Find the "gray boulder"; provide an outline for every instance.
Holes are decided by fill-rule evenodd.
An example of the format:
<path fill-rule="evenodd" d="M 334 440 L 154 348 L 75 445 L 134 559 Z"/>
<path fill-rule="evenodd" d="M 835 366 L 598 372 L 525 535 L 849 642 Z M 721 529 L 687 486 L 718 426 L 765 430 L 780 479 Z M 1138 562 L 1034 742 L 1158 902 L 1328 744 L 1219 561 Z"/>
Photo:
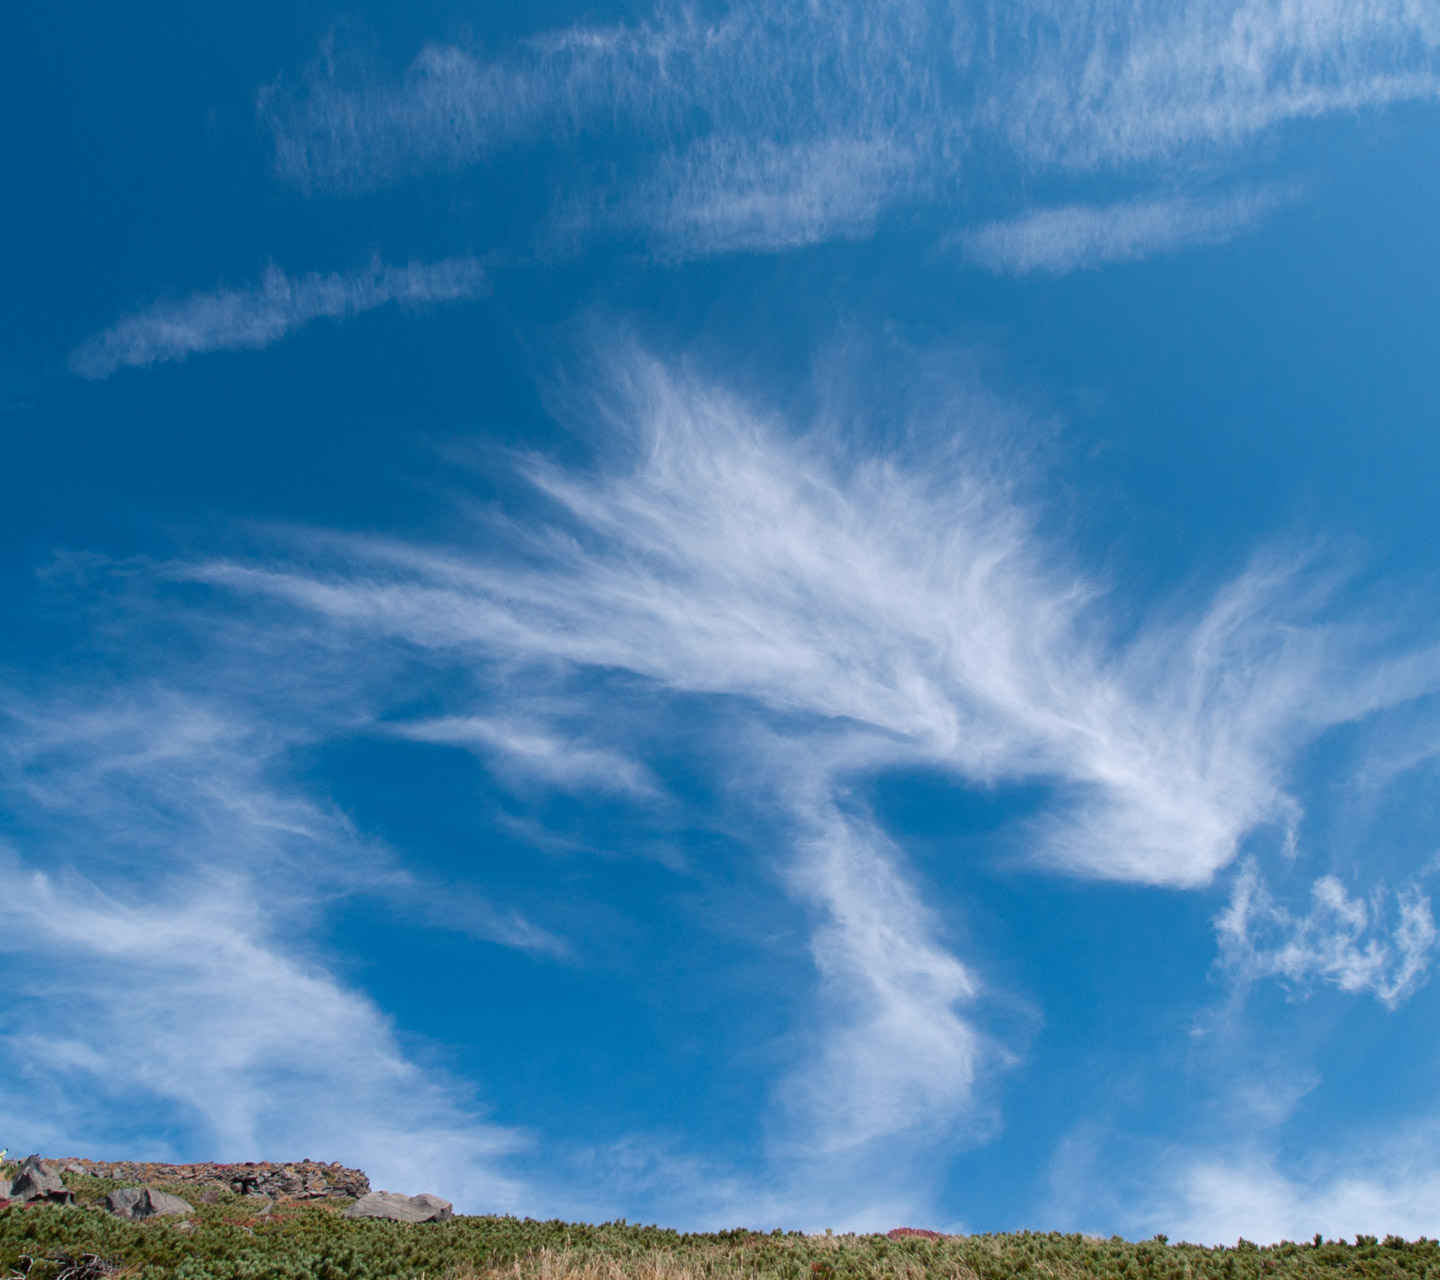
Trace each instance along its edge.
<path fill-rule="evenodd" d="M 42 1162 L 37 1155 L 32 1155 L 23 1162 L 11 1184 L 10 1198 L 28 1203 L 38 1201 L 47 1201 L 64 1204 L 74 1204 L 74 1194 L 65 1188 L 59 1175 Z"/>
<path fill-rule="evenodd" d="M 452 1203 L 433 1195 L 423 1194 L 411 1197 L 398 1193 L 379 1191 L 364 1195 L 345 1211 L 345 1216 L 351 1218 L 377 1218 L 411 1223 L 442 1222 L 454 1216 Z"/>
<path fill-rule="evenodd" d="M 0 1200 L 9 1200 L 11 1197 L 11 1180 L 0 1178 Z"/>
<path fill-rule="evenodd" d="M 141 1187 L 121 1189 L 106 1195 L 105 1208 L 113 1214 L 131 1221 L 141 1221 L 152 1217 L 171 1214 L 184 1214 L 192 1212 L 194 1207 L 179 1197 L 150 1188 Z"/>

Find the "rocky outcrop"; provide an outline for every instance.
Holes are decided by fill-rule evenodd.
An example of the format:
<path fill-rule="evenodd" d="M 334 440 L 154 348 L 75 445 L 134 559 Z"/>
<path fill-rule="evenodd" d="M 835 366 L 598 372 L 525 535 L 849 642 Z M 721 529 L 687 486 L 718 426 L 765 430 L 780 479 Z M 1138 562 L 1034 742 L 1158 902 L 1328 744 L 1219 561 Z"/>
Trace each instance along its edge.
<path fill-rule="evenodd" d="M 147 1187 L 121 1189 L 106 1195 L 105 1208 L 113 1214 L 131 1221 L 140 1221 L 156 1216 L 193 1213 L 193 1206 L 176 1196 Z"/>
<path fill-rule="evenodd" d="M 363 1172 L 334 1163 L 324 1164 L 308 1160 L 284 1163 L 203 1164 L 173 1165 L 139 1162 L 97 1162 L 86 1160 L 65 1161 L 66 1170 L 118 1181 L 148 1184 L 176 1184 L 227 1189 L 243 1195 L 257 1194 L 275 1198 L 306 1200 L 361 1197 L 370 1192 L 369 1180 Z"/>
<path fill-rule="evenodd" d="M 59 1175 L 36 1155 L 32 1155 L 24 1161 L 10 1185 L 8 1199 L 25 1203 L 41 1201 L 63 1204 L 74 1204 L 74 1196 L 64 1185 Z"/>
<path fill-rule="evenodd" d="M 353 1218 L 376 1218 L 413 1223 L 442 1222 L 454 1216 L 451 1203 L 433 1195 L 408 1196 L 389 1192 L 371 1192 L 368 1177 L 359 1170 L 317 1162 L 171 1165 L 135 1162 L 101 1162 L 79 1159 L 46 1162 L 34 1155 L 25 1160 L 11 1183 L 0 1179 L 0 1205 L 13 1202 L 75 1204 L 75 1197 L 61 1180 L 61 1172 L 142 1185 L 118 1188 L 105 1196 L 105 1208 L 114 1215 L 136 1222 L 167 1215 L 184 1215 L 194 1212 L 191 1202 L 156 1188 L 156 1184 L 196 1188 L 195 1199 L 209 1204 L 224 1200 L 226 1191 L 238 1194 L 261 1216 L 269 1213 L 277 1200 L 302 1201 L 336 1198 L 355 1199 L 346 1214 Z"/>
<path fill-rule="evenodd" d="M 376 1218 L 411 1223 L 442 1222 L 454 1216 L 452 1203 L 433 1195 L 423 1194 L 411 1197 L 398 1193 L 382 1191 L 368 1193 L 345 1211 L 345 1216 L 351 1218 Z"/>

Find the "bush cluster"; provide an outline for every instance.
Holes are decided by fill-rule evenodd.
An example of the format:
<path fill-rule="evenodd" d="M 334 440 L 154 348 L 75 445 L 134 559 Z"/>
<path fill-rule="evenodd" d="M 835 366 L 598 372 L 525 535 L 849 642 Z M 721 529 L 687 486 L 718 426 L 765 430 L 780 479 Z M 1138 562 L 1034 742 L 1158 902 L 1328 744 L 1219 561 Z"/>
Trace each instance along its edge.
<path fill-rule="evenodd" d="M 239 1195 L 213 1193 L 189 1219 L 164 1218 L 137 1225 L 111 1217 L 95 1205 L 116 1184 L 76 1178 L 80 1207 L 40 1206 L 0 1210 L 0 1277 L 58 1280 L 62 1274 L 131 1277 L 135 1280 L 628 1280 L 1169 1280 L 1440 1280 L 1440 1242 L 1361 1237 L 1353 1244 L 1331 1241 L 1220 1248 L 1168 1243 L 1162 1236 L 1141 1242 L 1033 1232 L 924 1239 L 736 1231 L 691 1235 L 621 1222 L 593 1225 L 487 1216 L 460 1217 L 443 1224 L 413 1225 L 343 1218 L 340 1205 L 280 1205 L 263 1217 Z M 90 1259 L 88 1272 L 73 1271 L 78 1259 Z"/>

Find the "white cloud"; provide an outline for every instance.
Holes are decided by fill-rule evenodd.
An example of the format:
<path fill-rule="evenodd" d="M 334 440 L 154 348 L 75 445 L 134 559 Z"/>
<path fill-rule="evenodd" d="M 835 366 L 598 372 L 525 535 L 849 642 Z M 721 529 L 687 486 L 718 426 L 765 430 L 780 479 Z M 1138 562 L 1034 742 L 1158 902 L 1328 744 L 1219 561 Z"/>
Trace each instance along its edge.
<path fill-rule="evenodd" d="M 1387 927 L 1385 895 L 1379 891 L 1368 901 L 1351 898 L 1335 876 L 1322 876 L 1313 883 L 1311 910 L 1300 916 L 1275 903 L 1252 864 L 1238 874 L 1230 903 L 1217 922 L 1222 965 L 1242 982 L 1273 976 L 1298 987 L 1317 979 L 1351 993 L 1368 992 L 1392 1010 L 1404 1001 L 1426 980 L 1439 936 L 1429 900 L 1414 883 L 1405 885 L 1394 893 L 1394 924 Z"/>
<path fill-rule="evenodd" d="M 1423 1116 L 1385 1130 L 1329 1134 L 1305 1155 L 1281 1157 L 1272 1134 L 1220 1126 L 1225 1138 L 1196 1145 L 1127 1142 L 1093 1125 L 1080 1126 L 1059 1148 L 1052 1170 L 1052 1190 L 1057 1194 L 1046 1211 L 1073 1229 L 1095 1230 L 1100 1222 L 1138 1239 L 1161 1231 L 1173 1240 L 1208 1245 L 1233 1245 L 1241 1239 L 1260 1245 L 1310 1240 L 1317 1232 L 1332 1240 L 1357 1236 L 1435 1237 L 1440 1226 L 1440 1163 L 1435 1158 L 1436 1121 Z"/>
<path fill-rule="evenodd" d="M 1074 805 L 1044 830 L 1040 856 L 1077 873 L 1156 884 L 1201 885 L 1233 857 L 1240 837 L 1260 823 L 1293 818 L 1280 780 L 1295 747 L 1322 728 L 1417 694 L 1437 680 L 1436 663 L 1372 664 L 1366 679 L 1337 687 L 1326 675 L 1345 662 L 1349 633 L 1303 624 L 1299 565 L 1257 563 L 1190 620 L 1156 621 L 1125 646 L 1110 644 L 1100 589 L 1042 545 L 1026 512 L 979 459 L 828 456 L 819 439 L 797 439 L 706 384 L 641 358 L 620 373 L 638 439 L 635 467 L 586 477 L 535 464 L 530 476 L 553 501 L 572 531 L 536 532 L 525 564 L 353 539 L 332 573 L 218 563 L 196 571 L 210 580 L 278 596 L 355 627 L 435 648 L 627 670 L 671 689 L 739 696 L 772 708 L 889 735 L 894 758 L 932 759 L 976 780 L 1044 778 L 1069 785 Z"/>
<path fill-rule="evenodd" d="M 325 620 L 345 637 L 416 647 L 477 674 L 494 665 L 542 686 L 581 671 L 626 673 L 627 696 L 722 698 L 708 746 L 752 807 L 779 815 L 783 882 L 813 918 L 817 1040 L 780 1088 L 771 1193 L 790 1205 L 809 1152 L 829 1152 L 823 1182 L 853 1221 L 869 1221 L 850 1166 L 978 1130 L 987 1076 L 1005 1057 L 983 1034 L 984 984 L 947 942 L 900 857 L 845 793 L 877 770 L 928 762 L 980 784 L 1041 779 L 1061 797 L 1032 828 L 1036 858 L 1073 874 L 1181 888 L 1207 884 L 1259 824 L 1297 820 L 1284 780 L 1295 752 L 1323 729 L 1419 694 L 1440 679 L 1433 652 L 1387 662 L 1362 649 L 1363 626 L 1328 627 L 1314 617 L 1323 593 L 1301 563 L 1259 561 L 1197 609 L 1151 608 L 1124 641 L 1101 588 L 1044 543 L 1000 463 L 966 448 L 987 426 L 967 420 L 975 399 L 956 394 L 957 417 L 910 423 L 908 457 L 854 447 L 836 428 L 801 434 L 685 371 L 629 352 L 614 359 L 612 395 L 598 402 L 586 436 L 611 440 L 615 457 L 592 473 L 531 461 L 527 474 L 551 504 L 553 523 L 508 524 L 510 547 L 488 538 L 483 553 L 332 536 L 306 544 L 294 563 L 210 562 L 190 575 Z M 589 678 L 589 740 L 624 742 L 603 689 Z"/>
<path fill-rule="evenodd" d="M 386 1019 L 370 1002 L 285 946 L 245 878 L 220 870 L 133 880 L 123 900 L 74 877 L 62 882 L 7 857 L 0 865 L 0 889 L 7 902 L 7 927 L 0 941 L 12 1011 L 2 1045 L 7 1064 L 6 1130 L 48 1147 L 104 1148 L 163 1115 L 165 1131 L 187 1134 L 179 1153 L 224 1160 L 296 1158 L 315 1152 L 367 1169 L 380 1187 L 443 1191 L 471 1208 L 521 1207 L 521 1187 L 499 1171 L 501 1159 L 521 1146 L 519 1134 L 489 1124 L 466 1105 L 462 1093 L 406 1060 Z"/>
<path fill-rule="evenodd" d="M 986 1083 L 1006 1055 L 984 1032 L 987 985 L 957 951 L 901 854 L 865 814 L 863 786 L 878 771 L 922 763 L 980 784 L 1041 780 L 1059 797 L 1030 829 L 1037 858 L 1074 874 L 1182 887 L 1207 884 L 1258 824 L 1298 820 L 1285 780 L 1295 752 L 1322 730 L 1432 690 L 1440 676 L 1432 650 L 1389 659 L 1367 647 L 1363 619 L 1325 626 L 1323 584 L 1299 561 L 1260 560 L 1199 606 L 1160 606 L 1120 619 L 1103 589 L 1041 537 L 1011 469 L 988 450 L 980 399 L 957 386 L 916 415 L 885 406 L 904 451 L 881 447 L 863 404 L 851 404 L 863 434 L 831 421 L 803 432 L 686 370 L 621 350 L 585 427 L 605 456 L 593 471 L 523 462 L 547 513 L 499 523 L 480 550 L 331 535 L 301 539 L 295 556 L 167 569 L 244 594 L 246 651 L 265 653 L 265 671 L 207 662 L 276 714 L 236 717 L 217 702 L 158 696 L 8 709 L 24 730 L 5 739 L 5 786 L 47 816 L 47 847 L 24 850 L 31 864 L 68 845 L 76 879 L 10 876 L 38 905 L 32 925 L 64 999 L 98 999 L 97 1036 L 129 1009 L 98 982 L 108 938 L 146 974 L 177 966 L 209 915 L 217 947 L 277 987 L 279 1005 L 316 1020 L 316 1048 L 362 1032 L 374 1048 L 353 1088 L 383 1110 L 390 1080 L 419 1090 L 437 1133 L 463 1113 L 442 1081 L 407 1062 L 377 1011 L 292 942 L 323 895 L 392 890 L 429 924 L 441 921 L 440 895 L 417 889 L 392 859 L 358 838 L 342 815 L 276 784 L 273 766 L 296 741 L 358 726 L 467 747 L 557 784 L 647 798 L 645 708 L 682 703 L 705 758 L 749 814 L 777 875 L 809 918 L 818 996 L 808 1037 L 776 1092 L 767 1171 L 732 1185 L 723 1199 L 874 1226 L 879 1209 L 927 1200 L 914 1175 L 929 1151 L 983 1129 Z M 1426 951 L 1428 909 L 1375 951 L 1342 893 L 1298 933 L 1291 952 L 1250 928 L 1251 950 L 1278 974 L 1311 975 L 1397 999 L 1413 980 L 1406 956 Z M 165 1049 L 143 1076 L 137 1048 L 115 1057 L 137 1088 L 201 1106 L 178 1082 L 214 1027 L 178 1003 L 197 992 L 250 1017 L 247 991 L 226 987 L 203 955 L 135 1036 Z M 426 669 L 463 671 L 471 712 L 398 723 L 371 705 L 373 676 L 418 651 Z M 562 942 L 487 903 L 461 902 L 449 924 L 539 953 L 563 954 Z M 264 1097 L 222 1094 L 203 1119 L 217 1135 L 279 1134 Z M 80 1072 L 102 1061 L 82 1028 L 21 1027 Z M 62 930 L 67 913 L 85 915 L 97 940 L 89 951 Z M 154 869 L 153 890 L 125 893 L 138 856 Z M 350 1122 L 323 1108 L 314 1118 L 316 1141 Z M 295 676 L 314 653 L 327 655 L 321 680 Z M 505 1179 L 488 1157 L 463 1177 Z M 891 1193 L 874 1194 L 874 1169 L 890 1169 Z M 279 888 L 306 885 L 298 903 Z"/>
<path fill-rule="evenodd" d="M 832 1160 L 879 1138 L 935 1128 L 944 1133 L 970 1108 L 980 1070 L 1002 1056 L 966 1018 L 981 992 L 970 969 L 937 942 L 939 921 L 903 874 L 898 852 L 875 827 L 824 804 L 808 816 L 809 830 L 798 840 L 797 861 L 788 878 L 801 897 L 824 912 L 811 944 L 824 994 L 837 1013 L 814 1062 L 788 1084 L 788 1101 L 805 1115 L 805 1146 L 808 1157 Z"/>
<path fill-rule="evenodd" d="M 327 730 L 328 707 L 291 702 L 291 717 L 160 686 L 135 690 L 70 690 L 44 703 L 0 697 L 5 733 L 0 749 L 0 795 L 7 795 L 13 812 L 33 812 L 48 835 L 48 852 L 63 863 L 66 849 L 84 849 L 91 874 L 122 873 L 138 859 L 161 875 L 184 873 L 209 849 L 224 848 L 229 868 L 265 887 L 276 904 L 303 916 L 314 904 L 345 893 L 384 898 L 390 910 L 454 932 L 530 952 L 564 955 L 564 943 L 529 920 L 454 885 L 439 885 L 397 864 L 394 852 L 363 836 L 337 806 L 275 781 L 286 753 Z M 266 694 L 255 671 L 243 676 L 256 694 Z"/>
<path fill-rule="evenodd" d="M 298 84 L 262 92 L 260 112 L 275 133 L 277 170 L 302 186 L 360 190 L 416 170 L 459 165 L 538 141 L 587 144 L 570 204 L 600 187 L 616 193 L 587 216 L 648 231 L 662 254 L 776 249 L 865 233 L 883 209 L 918 196 L 946 199 L 964 188 L 973 158 L 982 155 L 1032 171 L 1108 171 L 1230 149 L 1282 122 L 1440 96 L 1440 22 L 1421 0 L 1328 0 L 1303 6 L 1276 0 L 1188 0 L 1184 4 L 1032 1 L 1010 7 L 785 3 L 732 6 L 713 18 L 661 3 L 647 21 L 555 30 L 491 59 L 446 46 L 426 46 L 400 83 L 342 86 L 328 65 Z M 1129 236 L 1105 239 L 1113 252 L 1235 233 L 1254 220 L 1239 211 L 1161 200 L 1131 208 Z M 597 138 L 604 156 L 592 171 Z"/>
<path fill-rule="evenodd" d="M 272 705 L 261 710 L 218 692 L 202 696 L 155 684 L 141 689 L 69 689 L 43 702 L 0 694 L 0 719 L 7 731 L 0 746 L 0 790 L 13 814 L 31 814 L 46 837 L 43 856 L 57 865 L 70 865 L 76 850 L 83 850 L 85 873 L 102 882 L 142 862 L 162 877 L 186 874 L 213 850 L 223 849 L 227 867 L 250 881 L 277 912 L 303 921 L 317 904 L 338 896 L 359 895 L 383 899 L 391 911 L 475 938 L 540 954 L 563 955 L 564 943 L 521 915 L 460 886 L 439 884 L 401 865 L 394 851 L 363 835 L 337 806 L 284 782 L 286 753 L 329 733 L 353 730 L 353 705 L 339 724 L 322 700 L 302 703 L 289 693 L 288 717 Z M 241 672 L 240 679 L 260 699 L 269 693 L 261 674 L 229 657 L 218 665 Z M 320 680 L 310 681 L 312 699 Z"/>
<path fill-rule="evenodd" d="M 894 852 L 868 825 L 823 809 L 807 817 L 806 856 L 795 869 L 795 891 L 831 918 L 814 943 L 828 1004 L 848 1030 L 827 1040 L 815 1072 L 796 1080 L 788 1099 L 800 1121 L 774 1169 L 705 1166 L 705 1194 L 686 1198 L 674 1179 L 694 1161 L 666 1156 L 663 1188 L 601 1154 L 604 1180 L 559 1187 L 552 1168 L 537 1188 L 506 1172 L 524 1153 L 519 1134 L 486 1121 L 458 1086 L 406 1055 L 382 1010 L 334 976 L 308 945 L 317 909 L 336 894 L 370 893 L 430 927 L 459 928 L 537 953 L 564 954 L 560 942 L 454 886 L 433 893 L 360 837 L 343 814 L 275 785 L 278 759 L 296 739 L 285 715 L 249 720 L 212 703 L 152 688 L 107 699 L 77 692 L 72 703 L 10 701 L 0 776 L 12 812 L 45 840 L 0 860 L 0 894 L 9 905 L 7 941 L 0 944 L 0 976 L 13 996 L 0 1047 L 12 1087 L 0 1121 L 35 1149 L 240 1159 L 315 1153 L 361 1165 L 383 1187 L 438 1190 L 469 1208 L 534 1210 L 537 1202 L 613 1214 L 619 1195 L 663 1203 L 676 1220 L 715 1226 L 744 1221 L 881 1224 L 916 1203 L 914 1171 L 901 1164 L 883 1201 L 874 1196 L 875 1142 L 894 1131 L 946 1125 L 964 1107 L 981 1055 L 978 1038 L 952 1006 L 975 997 L 969 973 L 930 938 L 936 923 L 906 885 Z M 512 753 L 546 779 L 578 787 L 647 786 L 646 774 L 618 752 L 577 750 L 540 721 L 458 716 L 414 725 L 416 739 Z M 324 709 L 309 704 L 297 713 L 311 735 L 326 732 Z M 575 707 L 552 700 L 540 707 L 573 720 Z M 237 678 L 263 685 L 263 671 L 247 667 Z"/>
<path fill-rule="evenodd" d="M 610 748 L 587 745 L 550 731 L 542 721 L 478 716 L 452 716 L 401 725 L 396 732 L 413 740 L 460 745 L 484 751 L 524 775 L 534 775 L 561 786 L 578 789 L 610 791 L 654 798 L 659 791 L 647 768 L 632 758 Z"/>
<path fill-rule="evenodd" d="M 327 67 L 297 86 L 276 86 L 261 93 L 261 115 L 273 129 L 279 174 L 308 189 L 362 190 L 417 170 L 462 165 L 545 138 L 569 146 L 582 137 L 621 143 L 592 173 L 593 151 L 575 166 L 582 179 L 559 195 L 567 232 L 599 225 L 643 232 L 664 257 L 744 250 L 769 251 L 868 233 L 880 211 L 917 183 L 917 167 L 933 149 L 936 95 L 929 54 L 917 57 L 919 16 L 911 5 L 816 7 L 783 2 L 763 9 L 739 7 L 712 21 L 670 8 L 637 25 L 559 29 L 524 43 L 509 55 L 487 60 L 455 47 L 427 46 L 399 84 L 342 87 Z M 931 103 L 928 120 L 913 117 L 918 102 Z"/>
<path fill-rule="evenodd" d="M 650 222 L 661 251 L 679 256 L 750 249 L 772 251 L 839 238 L 860 238 L 870 233 L 880 212 L 893 196 L 896 185 L 906 183 L 914 161 L 888 143 L 832 138 L 802 145 L 755 144 L 730 138 L 723 146 L 710 141 L 663 160 L 649 188 L 635 201 L 636 219 Z"/>
<path fill-rule="evenodd" d="M 486 292 L 486 275 L 476 259 L 461 258 L 395 267 L 373 262 L 366 270 L 341 274 L 289 276 L 271 264 L 257 286 L 195 293 L 181 301 L 162 301 L 122 318 L 110 328 L 86 340 L 71 353 L 68 363 L 72 373 L 88 379 L 103 379 L 125 366 L 146 367 L 162 362 L 183 360 L 193 354 L 229 349 L 260 349 L 319 318 L 344 319 L 391 302 L 414 305 L 470 299 Z"/>
<path fill-rule="evenodd" d="M 465 162 L 530 130 L 555 108 L 546 81 L 525 69 L 482 61 L 455 47 L 427 45 L 415 58 L 398 89 L 377 86 L 361 100 L 335 83 L 333 66 L 308 79 L 298 99 L 277 85 L 260 92 L 258 106 L 262 119 L 269 119 L 274 130 L 278 170 L 301 185 L 367 186 L 375 180 L 430 163 Z"/>
<path fill-rule="evenodd" d="M 1014 219 L 987 224 L 962 233 L 961 240 L 966 257 L 992 272 L 1022 274 L 1040 271 L 1055 274 L 1117 262 L 1132 261 L 1190 244 L 1219 242 L 1230 238 L 1254 225 L 1279 202 L 1274 193 L 1249 193 L 1220 199 L 1167 198 L 1127 202 L 1106 206 L 1069 206 L 1031 211 Z"/>
<path fill-rule="evenodd" d="M 1423 1121 L 1404 1134 L 1374 1135 L 1362 1146 L 1349 1143 L 1322 1163 L 1282 1173 L 1275 1155 L 1262 1150 L 1191 1155 L 1175 1151 L 1168 1157 L 1172 1173 L 1161 1175 L 1134 1220 L 1138 1229 L 1163 1229 L 1174 1238 L 1209 1244 L 1233 1244 L 1239 1237 L 1262 1244 L 1311 1238 L 1317 1231 L 1332 1239 L 1393 1234 L 1410 1239 L 1435 1236 L 1440 1225 L 1440 1164 L 1434 1159 L 1435 1124 Z"/>
<path fill-rule="evenodd" d="M 1229 147 L 1284 121 L 1376 107 L 1397 101 L 1434 99 L 1440 92 L 1440 20 L 1432 6 L 1412 0 L 1322 0 L 1298 5 L 1276 0 L 1190 0 L 1182 5 L 1093 3 L 1080 10 L 1053 0 L 1040 0 L 1016 13 L 1015 20 L 1040 18 L 1037 40 L 1016 80 L 993 95 L 995 118 L 1022 153 L 1040 161 L 1084 167 L 1160 159 L 1192 146 Z"/>
<path fill-rule="evenodd" d="M 524 41 L 506 55 L 486 59 L 454 46 L 426 45 L 398 84 L 342 85 L 328 59 L 297 85 L 276 84 L 260 92 L 259 111 L 274 133 L 278 171 L 299 185 L 360 189 L 419 169 L 470 163 L 505 147 L 614 131 L 653 149 L 656 142 L 688 171 L 681 193 L 710 182 L 737 193 L 796 181 L 781 171 L 788 156 L 812 172 L 799 186 L 815 188 L 846 146 L 903 151 L 905 126 L 919 103 L 938 103 L 926 43 L 936 32 L 918 5 L 816 7 L 793 0 L 764 7 L 738 7 L 708 20 L 686 9 L 661 7 L 650 19 L 631 24 L 556 29 Z M 684 133 L 700 117 L 709 125 L 698 137 Z M 815 216 L 811 200 L 801 199 L 802 217 Z M 648 212 L 626 203 L 631 216 Z"/>
<path fill-rule="evenodd" d="M 1119 1231 L 1138 1239 L 1161 1231 L 1173 1239 L 1208 1245 L 1234 1245 L 1240 1238 L 1260 1245 L 1309 1240 L 1318 1232 L 1330 1240 L 1369 1236 L 1435 1237 L 1440 1226 L 1440 1164 L 1435 1154 L 1440 1122 L 1434 1114 L 1420 1113 L 1361 1127 L 1329 1125 L 1317 1136 L 1313 1116 L 1291 1117 L 1295 1104 L 1318 1080 L 1288 1083 L 1269 1061 L 1258 1078 L 1228 1070 L 1215 1078 L 1219 1096 L 1195 1140 L 1183 1141 L 1128 1135 L 1114 1123 L 1081 1122 L 1058 1146 L 1051 1167 L 1051 1198 L 1045 1213 L 1069 1229 Z M 1279 1106 L 1255 1105 L 1254 1095 L 1277 1091 Z M 1280 1127 L 1288 1120 L 1309 1132 L 1286 1134 Z"/>
<path fill-rule="evenodd" d="M 389 914 L 544 955 L 564 953 L 560 940 L 461 886 L 440 887 L 400 866 L 393 852 L 361 834 L 338 808 L 286 783 L 285 754 L 327 727 L 323 705 L 292 706 L 290 718 L 166 688 L 157 680 L 129 689 L 68 688 L 44 700 L 4 692 L 0 790 L 18 851 L 0 848 L 0 899 L 7 905 L 0 978 L 10 996 L 0 1046 L 9 1088 L 0 1115 L 9 1133 L 35 1150 L 134 1153 L 139 1142 L 157 1156 L 242 1159 L 320 1155 L 350 1161 L 396 1189 L 438 1191 L 474 1208 L 523 1205 L 520 1183 L 505 1170 L 521 1136 L 486 1120 L 459 1085 L 408 1057 L 383 1011 L 331 973 L 306 942 L 328 902 L 362 895 L 384 904 Z M 262 680 L 252 668 L 239 676 L 263 700 Z"/>
<path fill-rule="evenodd" d="M 0 784 L 12 810 L 40 814 L 54 848 L 86 848 L 94 864 L 142 859 L 168 873 L 192 861 L 198 848 L 224 846 L 230 866 L 246 874 L 291 875 L 298 865 L 327 862 L 313 857 L 315 849 L 345 849 L 345 876 L 329 875 L 310 889 L 323 894 L 342 880 L 362 882 L 379 874 L 380 856 L 336 809 L 274 785 L 269 778 L 278 757 L 296 738 L 279 723 L 232 713 L 215 701 L 160 687 L 125 690 L 72 689 L 40 702 L 4 692 L 0 704 L 6 730 L 0 752 Z"/>

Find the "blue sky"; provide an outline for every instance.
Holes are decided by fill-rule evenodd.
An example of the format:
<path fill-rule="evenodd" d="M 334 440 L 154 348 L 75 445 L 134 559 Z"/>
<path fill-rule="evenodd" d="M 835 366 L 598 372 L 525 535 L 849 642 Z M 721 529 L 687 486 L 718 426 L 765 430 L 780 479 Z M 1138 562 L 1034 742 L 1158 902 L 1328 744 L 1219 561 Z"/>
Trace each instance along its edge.
<path fill-rule="evenodd" d="M 1440 1231 L 1436 949 L 1440 404 L 1440 11 L 1412 0 L 928 3 L 307 4 L 59 6 L 7 12 L 0 536 L 0 1069 L 0 1144 L 57 1154 L 174 1159 L 326 1158 L 366 1167 L 377 1186 L 442 1192 L 467 1211 L 653 1220 L 682 1227 L 1069 1229 L 1214 1241 Z"/>

